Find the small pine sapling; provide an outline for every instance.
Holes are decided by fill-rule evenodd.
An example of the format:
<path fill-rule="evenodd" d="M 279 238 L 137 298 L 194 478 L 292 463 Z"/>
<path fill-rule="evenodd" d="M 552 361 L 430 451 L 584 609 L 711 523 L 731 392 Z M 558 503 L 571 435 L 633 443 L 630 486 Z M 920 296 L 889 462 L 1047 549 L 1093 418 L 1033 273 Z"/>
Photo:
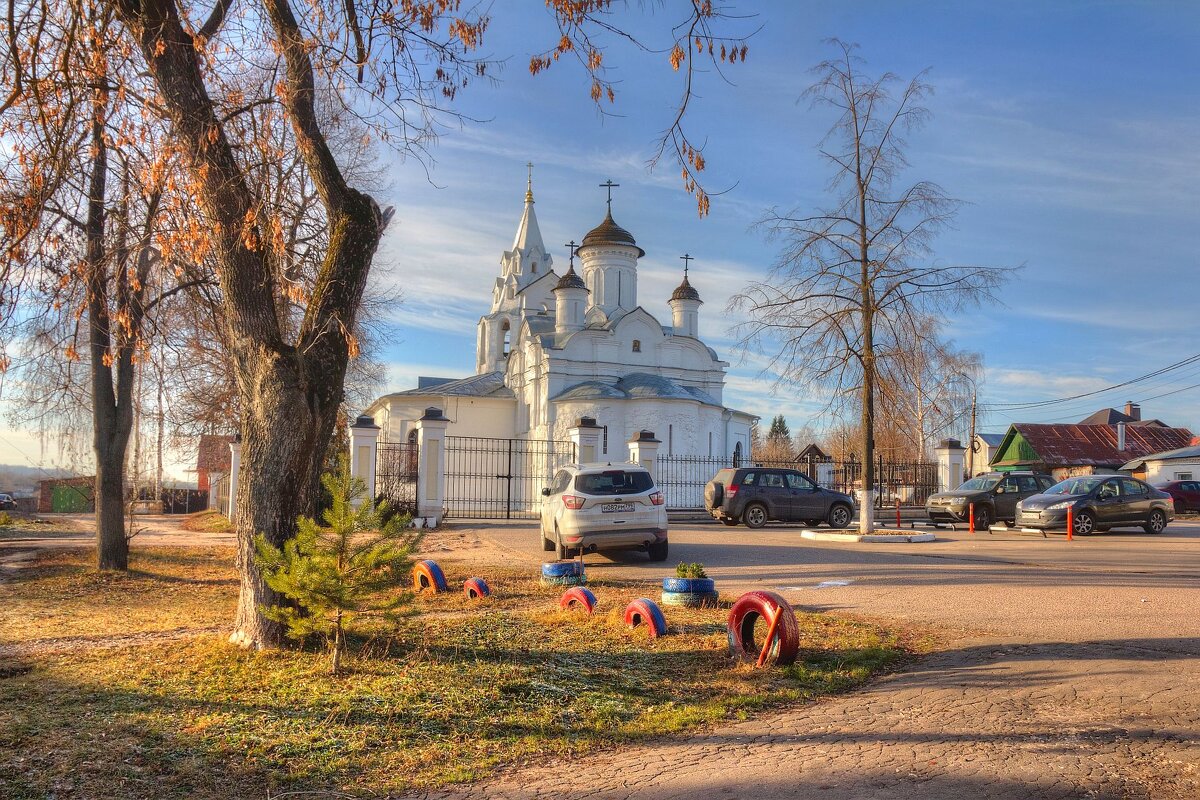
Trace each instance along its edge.
<path fill-rule="evenodd" d="M 256 537 L 256 562 L 269 586 L 300 606 L 272 606 L 261 609 L 266 617 L 286 624 L 288 638 L 299 639 L 315 633 L 325 638 L 332 655 L 331 673 L 339 674 L 346 643 L 346 628 L 357 616 L 397 619 L 412 593 L 400 589 L 407 581 L 414 551 L 421 534 L 409 527 L 410 516 L 390 513 L 387 501 L 372 502 L 361 479 L 351 477 L 347 457 L 341 457 L 336 473 L 325 473 L 321 480 L 331 499 L 331 506 L 322 513 L 323 526 L 307 516 L 298 518 L 298 533 L 279 550 L 260 535 Z"/>

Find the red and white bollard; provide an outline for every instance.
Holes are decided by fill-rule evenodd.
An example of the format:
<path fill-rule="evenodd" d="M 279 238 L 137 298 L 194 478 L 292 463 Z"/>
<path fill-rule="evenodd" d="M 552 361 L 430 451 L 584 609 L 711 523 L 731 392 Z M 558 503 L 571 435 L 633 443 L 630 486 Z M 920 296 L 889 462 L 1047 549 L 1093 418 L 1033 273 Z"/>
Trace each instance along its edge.
<path fill-rule="evenodd" d="M 1066 516 L 1066 537 L 1067 541 L 1073 541 L 1073 514 L 1072 507 L 1068 506 Z"/>
<path fill-rule="evenodd" d="M 974 502 L 969 505 L 969 533 L 974 534 L 975 532 L 975 525 Z"/>

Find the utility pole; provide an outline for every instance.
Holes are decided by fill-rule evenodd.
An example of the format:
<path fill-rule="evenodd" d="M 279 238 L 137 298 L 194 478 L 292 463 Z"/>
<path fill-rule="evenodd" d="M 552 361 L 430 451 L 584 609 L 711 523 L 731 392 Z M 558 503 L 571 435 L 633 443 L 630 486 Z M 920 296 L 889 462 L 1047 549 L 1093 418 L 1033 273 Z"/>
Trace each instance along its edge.
<path fill-rule="evenodd" d="M 974 381 L 972 381 L 972 398 L 970 428 L 968 447 L 968 479 L 973 478 L 975 474 L 974 469 L 974 455 L 976 447 L 975 437 L 976 433 L 976 426 L 977 390 Z"/>

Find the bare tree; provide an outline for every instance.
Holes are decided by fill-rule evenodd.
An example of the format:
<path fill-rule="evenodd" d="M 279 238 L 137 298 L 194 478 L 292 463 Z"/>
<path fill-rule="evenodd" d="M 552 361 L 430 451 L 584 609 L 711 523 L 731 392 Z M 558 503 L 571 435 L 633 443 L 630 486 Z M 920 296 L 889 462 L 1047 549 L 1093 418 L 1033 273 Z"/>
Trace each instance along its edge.
<path fill-rule="evenodd" d="M 832 108 L 838 116 L 819 149 L 834 171 L 828 188 L 834 203 L 816 211 L 771 212 L 761 223 L 785 244 L 782 255 L 765 280 L 748 285 L 730 304 L 749 317 L 739 330 L 745 347 L 761 347 L 771 355 L 771 367 L 787 381 L 809 381 L 834 390 L 834 402 L 844 402 L 850 393 L 857 395 L 861 422 L 861 452 L 864 462 L 860 526 L 865 531 L 873 528 L 876 401 L 883 353 L 910 348 L 916 317 L 958 309 L 987 296 L 1006 277 L 1005 269 L 968 265 L 940 265 L 930 257 L 933 236 L 952 221 L 959 204 L 929 180 L 898 186 L 900 175 L 908 166 L 905 135 L 923 125 L 930 113 L 921 103 L 931 90 L 921 74 L 893 94 L 898 78 L 888 72 L 874 79 L 864 73 L 854 45 L 832 40 L 838 55 L 814 68 L 817 79 L 805 94 L 815 108 Z"/>

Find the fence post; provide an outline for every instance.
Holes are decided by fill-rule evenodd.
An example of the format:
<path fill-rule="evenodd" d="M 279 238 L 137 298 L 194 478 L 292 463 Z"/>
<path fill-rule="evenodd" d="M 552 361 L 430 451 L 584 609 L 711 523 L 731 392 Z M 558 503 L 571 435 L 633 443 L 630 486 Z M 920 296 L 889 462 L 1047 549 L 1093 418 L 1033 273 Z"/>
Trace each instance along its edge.
<path fill-rule="evenodd" d="M 587 463 L 597 461 L 598 457 L 600 437 L 602 430 L 595 419 L 590 417 L 580 417 L 576 424 L 568 429 L 568 437 L 575 447 L 576 458 L 579 463 Z"/>
<path fill-rule="evenodd" d="M 443 415 L 441 408 L 429 407 L 415 425 L 418 434 L 419 460 L 417 482 L 417 516 L 428 520 L 427 526 L 439 525 L 444 515 L 445 481 L 446 466 L 445 459 L 445 436 L 450 420 Z"/>
<path fill-rule="evenodd" d="M 373 502 L 376 495 L 377 447 L 381 430 L 370 416 L 359 416 L 349 427 L 350 451 L 350 465 L 351 477 L 361 479 L 366 487 L 367 493 L 363 500 L 369 500 Z M 362 503 L 361 499 L 356 507 Z"/>
<path fill-rule="evenodd" d="M 957 439 L 946 439 L 941 441 L 935 449 L 937 459 L 939 491 L 949 491 L 957 488 L 963 482 L 964 468 L 964 455 L 966 450 Z"/>
<path fill-rule="evenodd" d="M 657 439 L 652 431 L 641 430 L 629 442 L 629 458 L 631 462 L 639 464 L 648 470 L 653 476 L 656 472 L 655 465 L 657 454 L 661 441 Z"/>
<path fill-rule="evenodd" d="M 238 433 L 229 445 L 231 454 L 229 480 L 229 497 L 227 513 L 228 519 L 236 525 L 235 517 L 237 506 L 237 492 L 239 476 L 240 462 L 241 437 Z"/>

